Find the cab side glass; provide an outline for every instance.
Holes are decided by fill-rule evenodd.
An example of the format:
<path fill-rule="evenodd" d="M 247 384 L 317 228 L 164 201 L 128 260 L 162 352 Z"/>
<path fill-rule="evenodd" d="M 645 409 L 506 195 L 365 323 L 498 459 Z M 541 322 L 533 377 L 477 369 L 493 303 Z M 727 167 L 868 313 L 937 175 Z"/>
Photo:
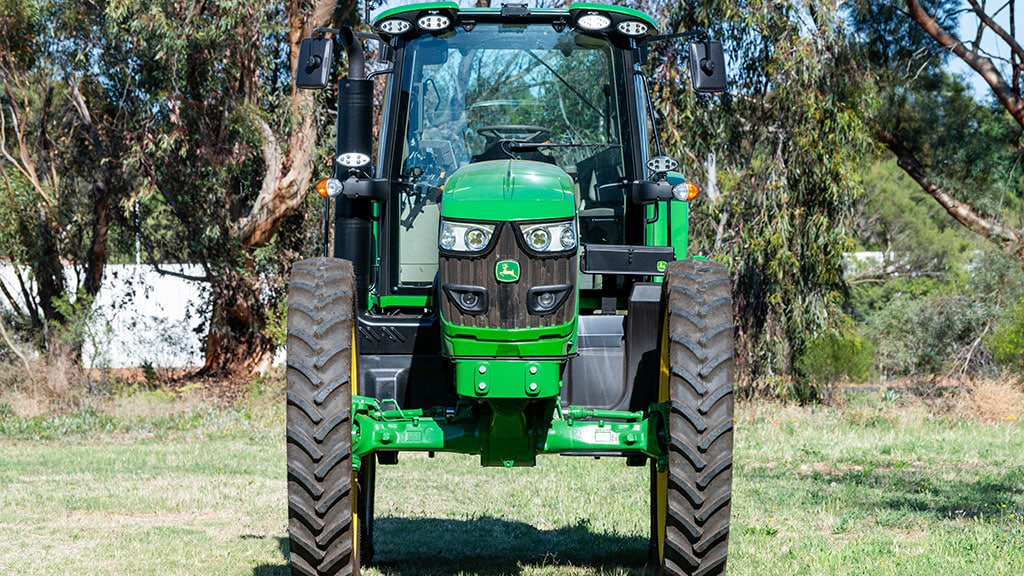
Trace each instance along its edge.
<path fill-rule="evenodd" d="M 698 41 L 690 44 L 690 53 L 689 62 L 693 87 L 698 93 L 717 93 L 724 92 L 727 87 L 724 53 L 720 42 L 710 40 L 705 42 Z"/>
<path fill-rule="evenodd" d="M 333 39 L 325 37 L 313 37 L 303 39 L 300 44 L 299 55 L 295 76 L 296 87 L 309 90 L 318 90 L 326 88 L 332 66 L 333 46 Z"/>

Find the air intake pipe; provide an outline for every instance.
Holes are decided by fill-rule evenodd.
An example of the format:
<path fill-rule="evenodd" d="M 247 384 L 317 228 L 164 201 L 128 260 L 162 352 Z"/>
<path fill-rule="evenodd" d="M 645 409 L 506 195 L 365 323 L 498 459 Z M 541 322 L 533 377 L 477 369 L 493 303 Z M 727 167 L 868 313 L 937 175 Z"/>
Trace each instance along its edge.
<path fill-rule="evenodd" d="M 338 85 L 336 157 L 335 161 L 336 177 L 343 181 L 371 177 L 373 98 L 373 81 L 366 78 L 364 54 L 362 44 L 349 27 L 343 27 L 335 37 L 346 49 L 349 66 L 348 77 L 340 80 Z M 370 253 L 372 208 L 370 199 L 347 197 L 343 195 L 336 200 L 334 254 L 353 263 L 357 296 L 357 309 L 365 310 L 370 271 Z"/>

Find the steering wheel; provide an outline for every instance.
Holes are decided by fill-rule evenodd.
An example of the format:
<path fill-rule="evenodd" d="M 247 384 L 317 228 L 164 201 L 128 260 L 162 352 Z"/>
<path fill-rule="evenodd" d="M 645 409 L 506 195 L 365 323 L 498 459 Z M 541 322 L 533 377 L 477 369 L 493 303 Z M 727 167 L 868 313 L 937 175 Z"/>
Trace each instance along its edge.
<path fill-rule="evenodd" d="M 540 126 L 526 125 L 494 125 L 480 128 L 477 131 L 478 134 L 487 138 L 488 142 L 500 140 L 509 140 L 521 142 L 543 142 L 549 139 L 551 130 Z"/>

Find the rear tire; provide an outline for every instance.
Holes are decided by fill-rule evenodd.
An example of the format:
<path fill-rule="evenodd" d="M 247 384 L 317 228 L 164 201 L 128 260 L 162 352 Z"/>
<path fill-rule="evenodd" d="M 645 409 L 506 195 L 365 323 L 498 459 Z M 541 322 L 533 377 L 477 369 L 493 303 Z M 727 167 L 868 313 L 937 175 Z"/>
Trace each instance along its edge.
<path fill-rule="evenodd" d="M 734 327 L 732 311 L 731 282 L 726 267 L 716 263 L 686 260 L 669 264 L 664 284 L 667 321 L 667 332 L 663 348 L 663 373 L 667 373 L 667 388 L 663 386 L 662 399 L 669 402 L 668 443 L 669 453 L 667 474 L 651 469 L 652 523 L 652 549 L 663 574 L 674 576 L 704 576 L 725 574 L 730 523 L 733 440 Z"/>
<path fill-rule="evenodd" d="M 298 262 L 293 267 L 288 295 L 286 391 L 287 395 L 287 453 L 290 562 L 293 576 L 346 576 L 358 573 L 358 557 L 353 545 L 353 518 L 356 502 L 353 486 L 351 405 L 352 345 L 354 286 L 351 262 L 332 258 L 318 258 Z"/>

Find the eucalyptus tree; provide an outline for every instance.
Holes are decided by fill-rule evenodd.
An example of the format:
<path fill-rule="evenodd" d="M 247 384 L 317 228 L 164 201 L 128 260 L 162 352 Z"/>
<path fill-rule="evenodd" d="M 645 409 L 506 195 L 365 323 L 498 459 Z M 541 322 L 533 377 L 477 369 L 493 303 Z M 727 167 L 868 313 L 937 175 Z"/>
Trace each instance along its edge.
<path fill-rule="evenodd" d="M 984 3 L 973 0 L 907 0 L 897 3 L 880 0 L 859 0 L 851 5 L 852 18 L 879 96 L 878 105 L 868 119 L 874 138 L 894 154 L 900 167 L 951 216 L 969 230 L 991 241 L 1024 265 L 1024 220 L 1021 213 L 1022 192 L 1019 172 L 1021 128 L 1024 124 L 1024 99 L 1021 92 L 1021 73 L 1024 69 L 1024 51 L 1017 37 L 1015 1 Z M 976 103 L 965 78 L 953 77 L 944 67 L 952 58 L 958 59 L 991 89 L 991 104 Z M 960 37 L 960 31 L 970 29 L 977 30 L 972 37 Z"/>
<path fill-rule="evenodd" d="M 11 0 L 0 7 L 0 72 L 3 82 L 2 178 L 4 210 L 0 210 L 0 250 L 32 274 L 37 294 L 25 274 L 23 286 L 5 287 L 12 305 L 45 333 L 51 326 L 68 324 L 100 289 L 111 234 L 138 235 L 150 262 L 189 261 L 201 264 L 212 292 L 205 372 L 243 372 L 267 365 L 274 349 L 265 327 L 287 266 L 310 227 L 302 225 L 303 206 L 317 160 L 316 135 L 330 124 L 324 101 L 293 89 L 290 78 L 298 60 L 298 42 L 313 30 L 353 16 L 356 2 L 289 0 L 285 2 L 222 0 L 198 3 L 170 1 L 97 0 L 81 3 L 58 0 Z M 64 273 L 67 261 L 81 268 L 82 299 L 73 297 L 78 287 Z M 17 304 L 19 290 L 30 296 L 27 308 Z"/>
<path fill-rule="evenodd" d="M 842 254 L 850 247 L 849 220 L 861 188 L 857 175 L 860 155 L 866 148 L 865 132 L 858 111 L 863 95 L 839 8 L 826 2 L 716 0 L 698 3 L 666 3 L 661 10 L 671 32 L 702 27 L 723 40 L 731 62 L 729 93 L 721 98 L 699 97 L 688 91 L 680 75 L 682 54 L 671 44 L 660 45 L 651 60 L 655 77 L 664 79 L 655 86 L 655 101 L 667 134 L 666 148 L 681 151 L 690 164 L 690 175 L 701 181 L 705 199 L 695 205 L 698 212 L 691 240 L 705 254 L 729 263 L 733 272 L 739 344 L 737 364 L 754 381 L 787 382 L 794 360 L 810 338 L 834 330 L 843 323 Z"/>
<path fill-rule="evenodd" d="M 14 265 L 17 285 L 0 285 L 6 304 L 49 353 L 76 363 L 81 352 L 83 319 L 89 315 L 92 300 L 100 290 L 113 228 L 120 219 L 119 203 L 127 196 L 130 187 L 120 167 L 126 144 L 124 134 L 131 119 L 118 104 L 115 74 L 102 68 L 103 61 L 117 61 L 123 47 L 105 33 L 101 6 L 89 3 L 36 0 L 10 0 L 0 10 L 0 253 Z"/>
<path fill-rule="evenodd" d="M 296 248 L 303 245 L 302 234 L 316 225 L 302 226 L 302 209 L 318 157 L 316 135 L 327 124 L 324 100 L 294 89 L 291 79 L 298 59 L 298 43 L 316 28 L 353 16 L 356 2 L 290 0 L 286 2 L 225 0 L 197 3 L 164 0 L 112 0 L 107 9 L 109 24 L 120 36 L 133 40 L 128 64 L 136 80 L 132 87 L 146 102 L 152 116 L 136 130 L 125 163 L 138 179 L 140 194 L 167 210 L 179 229 L 165 239 L 179 257 L 201 264 L 211 288 L 211 322 L 206 338 L 205 373 L 247 372 L 267 367 L 275 348 L 265 326 Z M 152 252 L 159 247 L 149 241 Z"/>

